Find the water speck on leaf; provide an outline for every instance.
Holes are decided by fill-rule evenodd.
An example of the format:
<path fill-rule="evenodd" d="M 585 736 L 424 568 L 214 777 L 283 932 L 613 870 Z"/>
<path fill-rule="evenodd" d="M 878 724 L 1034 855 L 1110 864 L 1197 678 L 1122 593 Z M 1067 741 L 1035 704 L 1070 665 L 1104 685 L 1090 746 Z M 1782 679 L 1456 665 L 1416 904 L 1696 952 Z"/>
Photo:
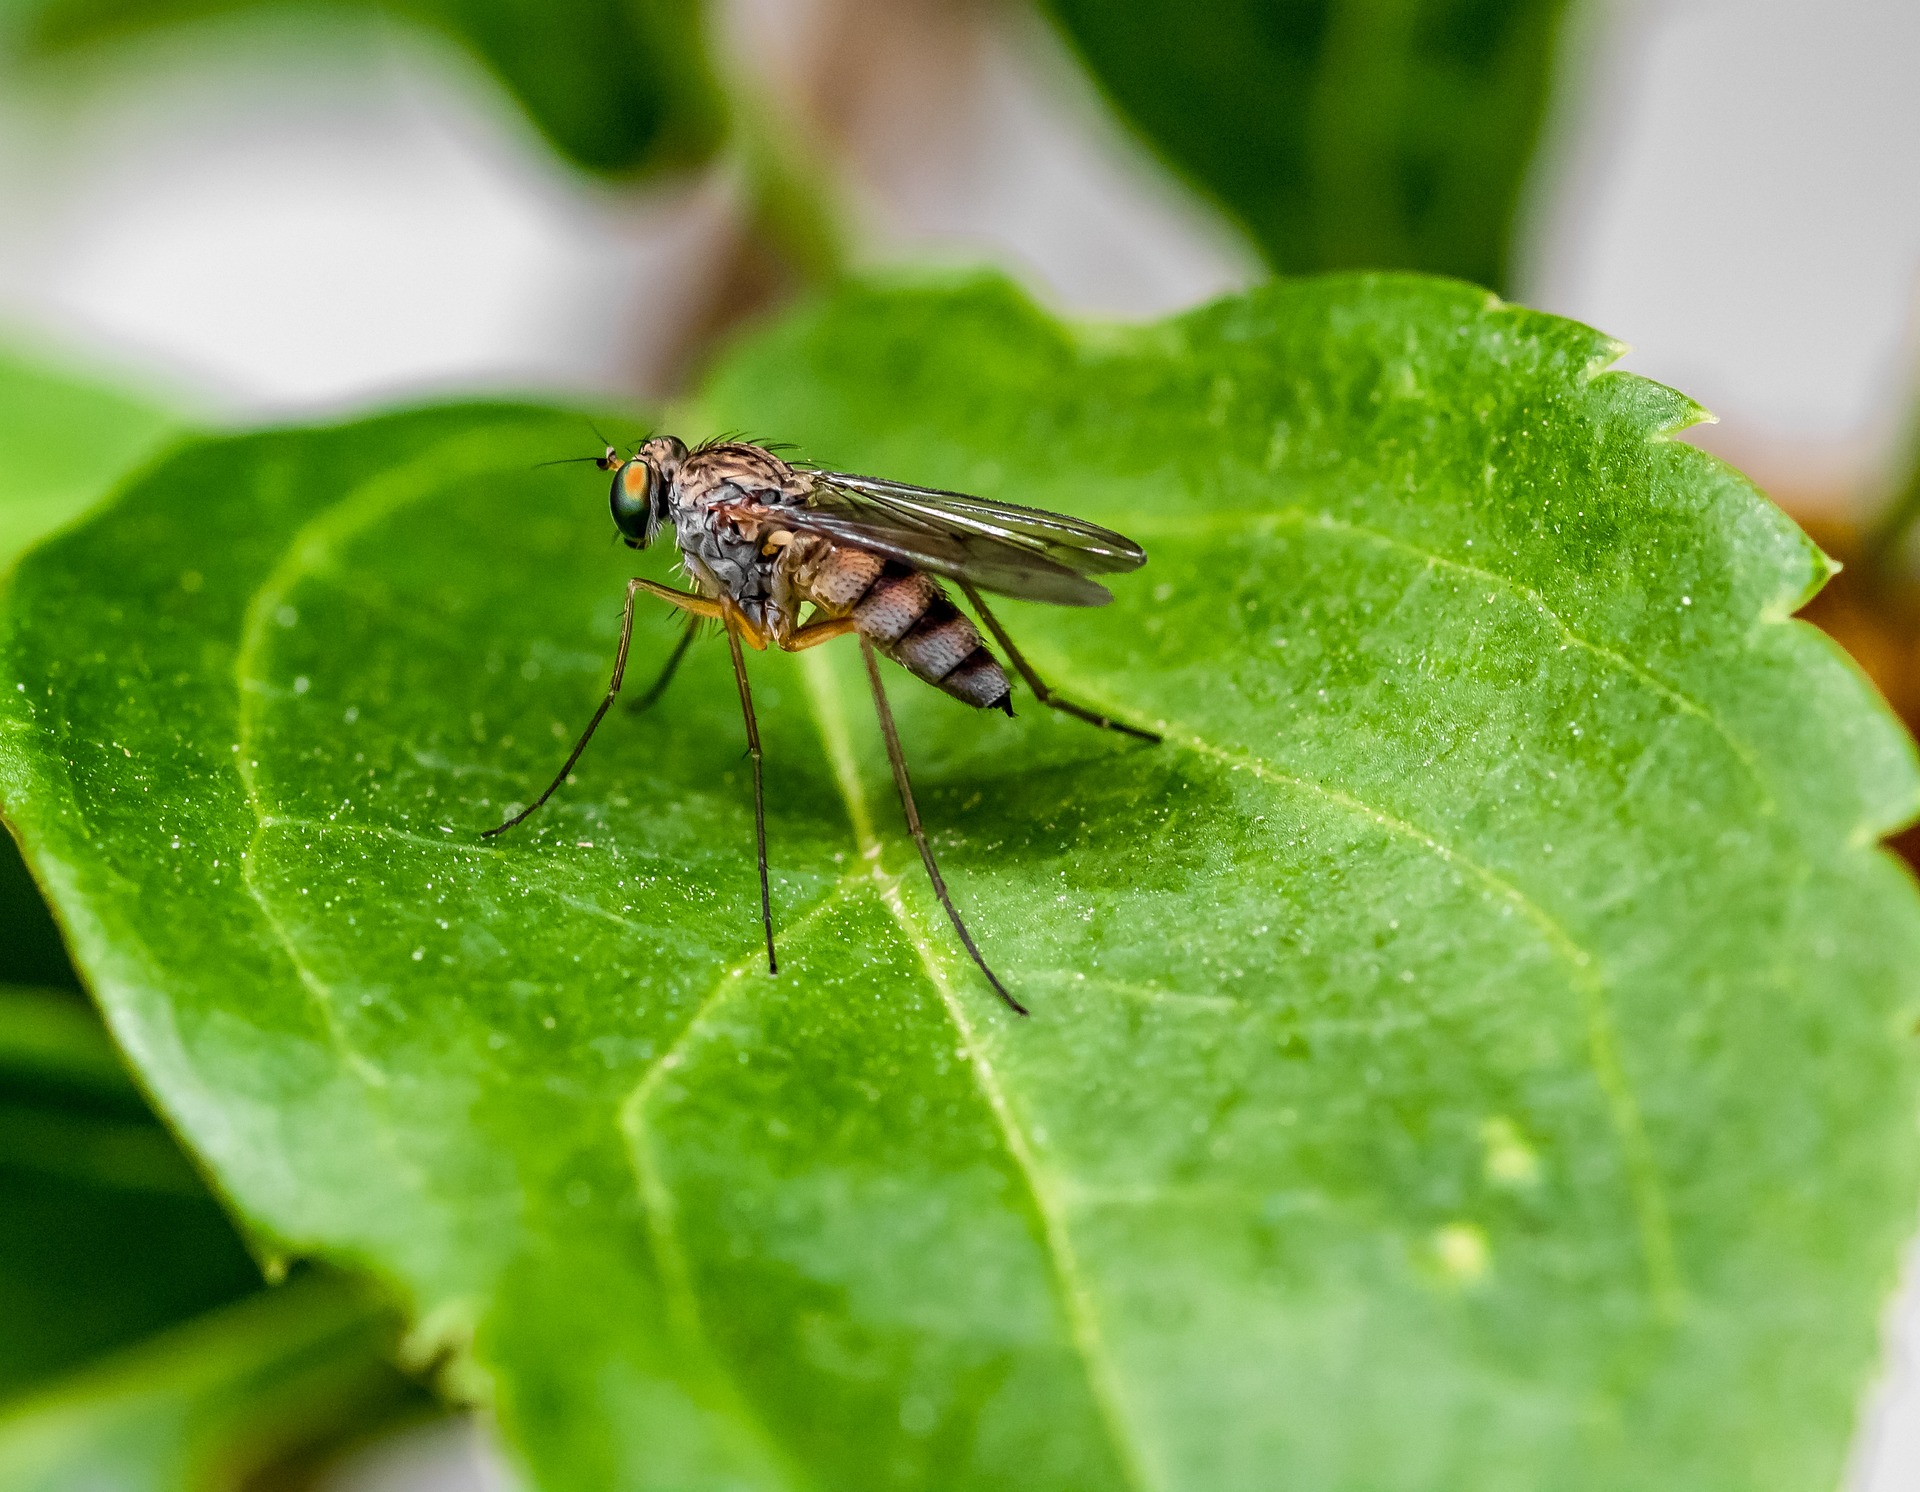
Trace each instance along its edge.
<path fill-rule="evenodd" d="M 417 962 L 423 960 L 425 955 L 425 951 L 423 947 L 416 947 L 413 951 L 411 955 L 412 960 Z"/>
<path fill-rule="evenodd" d="M 297 676 L 293 681 L 293 690 L 296 695 L 303 695 L 310 690 L 310 679 L 306 676 Z"/>
<path fill-rule="evenodd" d="M 1485 1151 L 1483 1167 L 1487 1179 L 1495 1184 L 1510 1187 L 1530 1187 L 1538 1182 L 1540 1171 L 1539 1156 L 1522 1136 L 1516 1124 L 1507 1116 L 1492 1116 L 1482 1123 L 1480 1133 Z"/>
<path fill-rule="evenodd" d="M 295 607 L 283 604 L 275 611 L 274 618 L 279 626 L 290 629 L 298 624 L 299 614 Z"/>
<path fill-rule="evenodd" d="M 1432 1242 L 1434 1256 L 1443 1272 L 1454 1282 L 1463 1285 L 1471 1285 L 1485 1276 L 1490 1263 L 1490 1249 L 1485 1232 L 1472 1223 L 1454 1222 L 1443 1226 L 1435 1232 Z"/>

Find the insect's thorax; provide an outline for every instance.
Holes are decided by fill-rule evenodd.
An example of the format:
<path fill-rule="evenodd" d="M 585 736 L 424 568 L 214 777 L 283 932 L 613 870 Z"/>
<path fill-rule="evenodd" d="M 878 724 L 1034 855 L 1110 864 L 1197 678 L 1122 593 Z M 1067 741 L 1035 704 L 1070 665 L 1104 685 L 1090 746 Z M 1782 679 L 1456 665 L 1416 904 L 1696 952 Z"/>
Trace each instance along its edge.
<path fill-rule="evenodd" d="M 686 569 L 703 592 L 715 597 L 727 596 L 759 626 L 793 621 L 777 593 L 780 547 L 767 542 L 779 529 L 777 509 L 802 506 L 806 479 L 771 454 L 754 447 L 729 445 L 692 452 L 675 475 L 669 514 Z"/>

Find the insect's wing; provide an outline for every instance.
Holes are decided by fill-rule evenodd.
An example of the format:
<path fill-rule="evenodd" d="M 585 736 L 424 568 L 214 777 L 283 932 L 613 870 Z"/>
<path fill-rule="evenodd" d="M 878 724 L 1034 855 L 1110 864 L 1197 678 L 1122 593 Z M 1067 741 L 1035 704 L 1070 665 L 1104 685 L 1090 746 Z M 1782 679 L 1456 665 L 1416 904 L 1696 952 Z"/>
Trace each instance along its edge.
<path fill-rule="evenodd" d="M 1104 606 L 1112 597 L 1103 586 L 1050 561 L 982 540 L 906 530 L 893 526 L 865 522 L 830 513 L 788 509 L 781 512 L 781 522 L 797 529 L 816 533 L 832 541 L 895 559 L 919 569 L 1013 597 L 1071 606 Z"/>
<path fill-rule="evenodd" d="M 1101 605 L 1111 599 L 1106 589 L 1085 576 L 1133 569 L 1145 561 L 1144 551 L 1121 534 L 1064 515 L 850 474 L 815 473 L 804 510 L 794 516 L 799 527 L 987 589 L 1018 597 L 1068 605 Z"/>
<path fill-rule="evenodd" d="M 988 500 L 969 495 L 844 473 L 819 473 L 810 505 L 847 511 L 850 515 L 925 527 L 937 532 L 965 533 L 1038 555 L 1077 573 L 1111 573 L 1135 569 L 1145 562 L 1145 553 L 1136 543 L 1113 531 L 1063 514 Z"/>

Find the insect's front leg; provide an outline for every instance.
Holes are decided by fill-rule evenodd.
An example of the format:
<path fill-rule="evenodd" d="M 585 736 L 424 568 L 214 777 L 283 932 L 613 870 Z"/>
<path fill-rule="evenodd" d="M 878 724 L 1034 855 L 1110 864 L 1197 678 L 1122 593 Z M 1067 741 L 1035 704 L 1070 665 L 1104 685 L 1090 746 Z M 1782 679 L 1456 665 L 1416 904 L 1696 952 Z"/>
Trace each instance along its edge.
<path fill-rule="evenodd" d="M 730 634 L 736 634 L 756 651 L 765 651 L 769 643 L 769 631 L 754 622 L 731 598 L 724 598 L 719 603 Z"/>
<path fill-rule="evenodd" d="M 601 702 L 557 775 L 533 803 L 498 826 L 484 831 L 482 837 L 493 837 L 523 822 L 542 806 L 567 779 L 620 690 L 629 653 L 634 613 L 635 596 L 639 589 L 651 587 L 651 583 L 634 577 L 628 583 L 616 656 L 607 690 Z"/>
<path fill-rule="evenodd" d="M 683 591 L 644 578 L 634 577 L 629 585 L 646 591 L 695 616 L 711 620 L 723 620 L 725 613 L 721 602 Z"/>

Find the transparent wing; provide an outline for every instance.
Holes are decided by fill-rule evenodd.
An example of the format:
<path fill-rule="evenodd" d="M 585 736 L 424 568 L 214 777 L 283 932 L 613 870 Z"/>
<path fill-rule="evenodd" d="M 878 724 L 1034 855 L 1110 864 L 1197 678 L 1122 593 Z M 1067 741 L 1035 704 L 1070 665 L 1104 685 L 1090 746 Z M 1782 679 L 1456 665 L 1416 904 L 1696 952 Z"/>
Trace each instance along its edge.
<path fill-rule="evenodd" d="M 1102 605 L 1111 598 L 1106 589 L 1085 576 L 1136 569 L 1146 558 L 1139 546 L 1118 533 L 1065 515 L 845 473 L 815 473 L 804 510 L 791 514 L 798 526 L 995 592 L 1065 605 Z"/>

